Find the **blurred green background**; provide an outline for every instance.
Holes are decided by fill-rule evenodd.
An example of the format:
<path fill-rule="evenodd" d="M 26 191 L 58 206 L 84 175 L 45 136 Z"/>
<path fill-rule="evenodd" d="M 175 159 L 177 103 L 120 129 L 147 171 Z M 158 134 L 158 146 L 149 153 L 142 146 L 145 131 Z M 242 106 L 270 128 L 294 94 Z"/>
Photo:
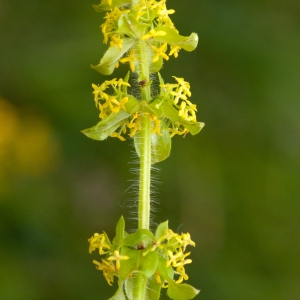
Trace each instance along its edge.
<path fill-rule="evenodd" d="M 182 1 L 168 0 L 168 7 L 177 10 L 172 19 L 183 36 L 197 31 L 200 39 L 197 51 L 190 53 L 180 52 L 179 58 L 168 61 L 161 72 L 166 81 L 172 82 L 171 75 L 183 77 L 191 83 L 192 101 L 198 105 L 198 120 L 207 123 L 204 129 L 198 136 L 174 137 L 171 157 L 157 165 L 160 169 L 155 175 L 161 183 L 157 185 L 156 210 L 153 216 L 154 224 L 169 219 L 171 228 L 185 232 L 189 231 L 197 245 L 192 251 L 193 264 L 188 266 L 189 282 L 202 290 L 198 299 L 209 300 L 299 300 L 300 290 L 300 62 L 300 2 L 296 0 L 285 1 L 255 0 L 196 0 Z M 91 63 L 96 64 L 105 51 L 99 26 L 104 16 L 92 10 L 93 1 L 23 1 L 0 0 L 0 300 L 108 299 L 116 289 L 108 287 L 101 273 L 95 270 L 91 260 L 97 257 L 89 255 L 87 239 L 94 233 L 104 230 L 112 237 L 116 223 L 121 214 L 125 215 L 128 230 L 132 230 L 137 226 L 130 213 L 133 195 L 126 191 L 135 177 L 130 171 L 134 160 L 132 142 L 114 139 L 98 142 L 86 138 L 79 130 L 95 125 L 98 120 L 98 113 L 94 106 L 91 83 L 99 84 L 108 78 L 89 68 Z M 124 65 L 109 78 L 124 76 L 126 69 Z"/>

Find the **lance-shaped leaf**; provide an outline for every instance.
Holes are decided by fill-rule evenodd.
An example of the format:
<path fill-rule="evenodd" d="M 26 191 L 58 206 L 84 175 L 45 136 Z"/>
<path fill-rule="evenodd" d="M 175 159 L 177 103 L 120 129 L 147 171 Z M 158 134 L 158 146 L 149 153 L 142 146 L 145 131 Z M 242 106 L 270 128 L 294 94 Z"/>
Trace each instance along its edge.
<path fill-rule="evenodd" d="M 118 61 L 124 54 L 127 51 L 132 47 L 135 42 L 135 40 L 130 38 L 124 38 L 123 41 L 122 45 L 122 49 L 120 50 L 117 46 L 109 47 L 107 51 L 106 51 L 99 64 L 95 66 L 91 65 L 92 68 L 104 75 L 108 75 L 112 74 Z"/>
<path fill-rule="evenodd" d="M 168 281 L 168 287 L 167 294 L 171 299 L 182 300 L 187 300 L 192 299 L 201 291 L 196 289 L 190 285 L 186 284 L 178 284 L 173 281 Z"/>
<path fill-rule="evenodd" d="M 187 121 L 180 116 L 178 115 L 178 111 L 174 108 L 172 104 L 167 101 L 164 101 L 162 105 L 163 112 L 165 116 L 166 117 L 172 121 L 175 121 L 179 123 L 187 129 L 193 135 L 199 133 L 204 126 L 205 124 L 202 122 L 191 122 Z"/>
<path fill-rule="evenodd" d="M 114 239 L 113 240 L 113 244 L 117 245 L 121 243 L 124 237 L 125 224 L 125 220 L 124 220 L 123 216 L 121 216 L 117 224 L 116 229 L 116 235 Z"/>
<path fill-rule="evenodd" d="M 155 237 L 157 239 L 159 239 L 161 236 L 165 235 L 168 230 L 168 221 L 166 221 L 164 222 L 159 224 L 156 230 Z"/>
<path fill-rule="evenodd" d="M 112 243 L 111 243 L 109 238 L 107 234 L 105 233 L 107 232 L 103 232 L 103 233 L 105 237 L 105 242 L 110 246 L 108 247 L 112 247 Z"/>
<path fill-rule="evenodd" d="M 114 295 L 114 296 L 108 299 L 109 300 L 126 300 L 126 298 L 124 294 L 123 287 L 124 282 L 123 280 L 119 280 L 118 286 L 119 285 L 118 289 Z"/>
<path fill-rule="evenodd" d="M 96 12 L 101 12 L 110 10 L 117 6 L 120 7 L 127 6 L 125 5 L 130 5 L 132 2 L 132 0 L 112 0 L 112 5 L 109 5 L 108 2 L 110 1 L 106 0 L 100 0 L 100 4 L 98 5 L 93 5 L 93 9 L 94 8 Z"/>
<path fill-rule="evenodd" d="M 129 14 L 124 14 L 119 18 L 118 23 L 118 28 L 117 33 L 124 34 L 128 35 L 129 37 L 136 38 L 141 38 L 145 33 L 149 27 L 148 25 L 140 23 L 133 16 Z"/>
<path fill-rule="evenodd" d="M 162 31 L 166 32 L 166 35 L 162 36 L 155 36 L 153 39 L 160 42 L 164 43 L 168 43 L 170 45 L 175 45 L 187 51 L 192 51 L 197 47 L 198 41 L 198 36 L 196 33 L 192 33 L 190 36 L 186 37 L 179 35 L 179 33 L 173 28 L 168 27 L 170 26 L 162 25 L 164 26 L 159 26 L 155 28 L 155 31 Z"/>
<path fill-rule="evenodd" d="M 149 250 L 140 250 L 132 249 L 125 247 L 124 247 L 121 254 L 129 257 L 129 259 L 121 261 L 121 265 L 119 273 L 120 278 L 125 280 L 131 272 L 136 271 L 138 271 L 142 273 L 148 278 L 152 276 L 155 272 L 157 268 L 159 256 L 157 252 L 156 251 L 150 252 L 149 251 L 146 255 L 142 255 L 148 251 Z"/>
<path fill-rule="evenodd" d="M 129 70 L 124 78 L 124 82 L 128 83 L 130 76 L 130 72 Z M 126 96 L 127 94 L 127 85 L 122 85 L 122 91 Z"/>
<path fill-rule="evenodd" d="M 130 114 L 122 110 L 121 110 L 117 113 L 112 113 L 105 119 L 100 122 L 96 125 L 90 128 L 80 131 L 83 133 L 88 137 L 92 139 L 97 140 L 99 141 L 104 140 L 109 136 L 122 124 L 124 119 L 129 118 Z"/>

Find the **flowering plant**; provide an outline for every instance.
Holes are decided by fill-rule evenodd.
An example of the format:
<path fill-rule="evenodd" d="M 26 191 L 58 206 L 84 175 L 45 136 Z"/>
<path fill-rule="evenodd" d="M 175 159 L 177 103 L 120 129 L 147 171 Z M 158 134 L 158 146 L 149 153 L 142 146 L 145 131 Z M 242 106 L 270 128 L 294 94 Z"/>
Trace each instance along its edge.
<path fill-rule="evenodd" d="M 103 140 L 110 136 L 124 141 L 127 135 L 134 140 L 135 149 L 140 159 L 138 210 L 138 229 L 129 235 L 125 230 L 125 222 L 122 216 L 117 223 L 115 238 L 111 241 L 105 232 L 101 234 L 95 233 L 89 240 L 89 253 L 97 249 L 102 257 L 101 262 L 94 260 L 97 269 L 101 271 L 110 286 L 118 278 L 118 290 L 111 299 L 116 300 L 125 299 L 154 300 L 159 299 L 161 288 L 167 288 L 167 294 L 172 299 L 192 299 L 200 292 L 182 281 L 188 279 L 184 266 L 192 262 L 188 257 L 191 252 L 186 252 L 187 246 L 195 246 L 188 233 L 178 234 L 169 229 L 167 221 L 159 224 L 154 234 L 150 229 L 150 201 L 151 165 L 169 157 L 171 146 L 171 138 L 175 135 L 197 134 L 205 124 L 196 120 L 196 105 L 191 102 L 190 84 L 182 78 L 173 76 L 174 83 L 165 83 L 159 72 L 163 64 L 163 60 L 168 60 L 172 56 L 177 57 L 180 50 L 192 51 L 197 47 L 198 36 L 194 33 L 187 37 L 181 36 L 169 16 L 176 11 L 166 8 L 166 0 L 102 0 L 100 4 L 93 6 L 97 12 L 106 12 L 101 27 L 104 38 L 103 42 L 110 45 L 99 64 L 91 67 L 105 75 L 110 75 L 119 65 L 128 63 L 130 70 L 124 78 L 108 80 L 99 85 L 93 84 L 94 100 L 101 120 L 97 125 L 82 131 L 86 136 L 95 140 Z M 129 91 L 131 73 L 137 76 L 138 92 Z M 152 79 L 156 76 L 159 82 L 159 91 L 155 90 Z"/>

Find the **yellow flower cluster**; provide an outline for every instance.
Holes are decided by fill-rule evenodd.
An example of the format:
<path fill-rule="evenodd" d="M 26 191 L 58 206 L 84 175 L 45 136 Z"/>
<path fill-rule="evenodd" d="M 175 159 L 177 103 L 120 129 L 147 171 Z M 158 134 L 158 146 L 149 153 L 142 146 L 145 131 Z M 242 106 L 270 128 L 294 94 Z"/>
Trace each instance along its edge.
<path fill-rule="evenodd" d="M 142 24 L 149 24 L 149 31 L 140 38 L 143 40 L 151 41 L 150 47 L 153 51 L 153 55 L 152 62 L 156 62 L 161 57 L 167 61 L 172 54 L 176 58 L 178 57 L 178 53 L 181 48 L 175 45 L 171 45 L 169 54 L 166 53 L 168 47 L 167 43 L 154 42 L 151 40 L 155 37 L 165 36 L 167 32 L 160 30 L 156 31 L 152 27 L 163 26 L 167 26 L 177 31 L 169 16 L 171 14 L 175 13 L 175 10 L 171 9 L 168 10 L 166 6 L 166 0 L 157 1 L 155 0 L 145 0 L 140 2 L 140 4 L 136 5 L 133 10 L 128 9 L 128 7 L 112 7 L 111 11 L 107 12 L 104 18 L 105 22 L 100 27 L 104 36 L 103 43 L 107 44 L 110 39 L 109 47 L 117 47 L 122 51 L 124 34 L 119 32 L 118 31 L 118 21 L 122 15 L 130 13 L 134 18 L 137 21 Z M 127 57 L 122 58 L 116 63 L 116 67 L 119 67 L 119 62 L 124 63 L 128 62 L 133 73 L 135 69 L 134 63 L 137 59 L 134 54 L 134 50 L 131 50 Z"/>
<path fill-rule="evenodd" d="M 106 81 L 100 85 L 92 84 L 95 104 L 100 111 L 100 118 L 103 119 L 107 118 L 111 113 L 118 113 L 122 109 L 126 111 L 125 105 L 128 101 L 128 97 L 122 97 L 123 95 L 121 88 L 123 86 L 130 86 L 130 84 L 126 82 L 121 79 L 117 80 L 115 78 L 109 81 Z M 104 92 L 110 85 L 115 92 L 116 96 L 111 96 Z M 105 101 L 105 103 L 100 103 L 101 99 Z"/>
<path fill-rule="evenodd" d="M 104 38 L 103 43 L 107 44 L 108 41 L 111 37 L 111 41 L 110 46 L 114 46 L 117 45 L 120 50 L 122 49 L 122 39 L 119 38 L 119 34 L 115 33 L 118 27 L 118 20 L 122 15 L 122 14 L 130 12 L 131 11 L 123 8 L 114 7 L 111 11 L 106 13 L 105 18 L 104 16 L 105 21 L 100 27 L 102 31 Z"/>
<path fill-rule="evenodd" d="M 170 228 L 155 242 L 149 246 L 148 251 L 143 252 L 143 256 L 146 256 L 149 252 L 158 251 L 162 256 L 166 258 L 166 266 L 167 268 L 171 266 L 174 270 L 174 272 L 178 277 L 175 281 L 176 283 L 180 283 L 184 280 L 188 280 L 188 276 L 185 271 L 185 265 L 189 264 L 193 261 L 187 258 L 190 254 L 190 252 L 185 253 L 187 245 L 195 246 L 195 243 L 192 241 L 189 233 L 175 234 Z M 105 259 L 102 259 L 102 262 L 98 262 L 97 260 L 93 260 L 97 270 L 103 271 L 103 275 L 110 286 L 114 281 L 114 277 L 118 277 L 121 266 L 121 261 L 130 259 L 128 256 L 120 254 L 121 246 L 116 249 L 111 245 L 106 235 L 96 233 L 88 240 L 89 244 L 89 252 L 91 253 L 97 249 L 99 249 L 99 255 L 106 255 Z M 162 280 L 159 272 L 157 269 L 154 275 L 157 283 L 161 284 Z M 164 289 L 169 286 L 163 285 Z"/>
<path fill-rule="evenodd" d="M 103 119 L 107 118 L 112 113 L 117 113 L 121 110 L 126 111 L 126 104 L 129 98 L 122 90 L 123 86 L 130 87 L 129 83 L 125 82 L 122 78 L 118 79 L 114 78 L 99 85 L 92 84 L 95 104 L 100 111 L 100 118 Z M 161 92 L 160 94 L 163 99 L 160 104 L 155 104 L 157 109 L 167 98 L 178 111 L 178 116 L 189 122 L 197 122 L 196 117 L 196 113 L 197 109 L 195 104 L 188 100 L 188 97 L 191 97 L 190 84 L 182 78 L 172 76 L 178 83 L 170 84 L 160 84 Z M 128 128 L 130 131 L 129 136 L 132 137 L 141 129 L 141 120 L 142 112 L 135 112 L 130 119 L 125 119 L 123 126 L 120 127 L 119 131 L 111 134 L 111 137 L 116 137 L 125 142 L 125 138 L 121 135 L 126 133 Z M 175 135 L 184 135 L 188 133 L 188 130 L 178 122 L 175 121 L 170 123 L 170 128 L 168 129 L 172 138 Z M 162 135 L 161 130 L 162 132 L 161 126 L 164 121 L 151 114 L 152 128 L 152 134 L 156 133 Z M 109 87 L 112 87 L 114 91 L 114 95 L 110 95 L 105 92 Z M 134 50 L 132 50 L 131 56 L 134 56 Z M 123 62 L 128 61 L 125 57 Z"/>
<path fill-rule="evenodd" d="M 122 97 L 124 96 L 121 87 L 124 86 L 130 86 L 130 84 L 126 82 L 121 79 L 118 80 L 115 78 L 109 81 L 106 81 L 100 85 L 92 84 L 95 104 L 100 111 L 99 117 L 102 119 L 106 119 L 111 113 L 117 113 L 121 110 L 126 111 L 126 106 L 125 106 L 128 101 L 128 96 Z M 135 112 L 131 117 L 131 119 L 125 119 L 123 126 L 120 127 L 119 132 L 114 132 L 109 136 L 118 138 L 122 141 L 126 141 L 122 134 L 126 134 L 128 128 L 130 131 L 129 136 L 132 137 L 139 131 L 141 130 L 141 126 L 142 114 L 139 112 Z M 152 127 L 152 134 L 156 133 L 161 135 L 160 129 L 161 121 L 155 115 L 151 115 Z M 110 86 L 114 89 L 115 95 L 110 95 L 105 92 Z"/>
<path fill-rule="evenodd" d="M 189 101 L 187 97 L 191 97 L 190 86 L 188 82 L 184 81 L 184 78 L 180 78 L 173 76 L 173 78 L 178 82 L 175 84 L 160 84 L 161 92 L 161 96 L 170 100 L 175 108 L 178 110 L 178 116 L 182 117 L 185 120 L 189 122 L 197 122 L 196 115 L 197 110 L 196 105 Z M 170 130 L 172 138 L 175 134 L 182 135 L 188 133 L 188 130 L 181 125 L 177 122 L 172 122 Z"/>
<path fill-rule="evenodd" d="M 169 17 L 169 14 L 171 14 L 175 13 L 175 10 L 171 9 L 169 11 L 166 7 L 166 0 L 162 0 L 158 1 L 154 0 L 142 0 L 144 1 L 140 1 L 140 3 L 137 8 L 136 16 L 136 20 L 140 20 L 145 23 L 151 21 L 151 16 L 147 13 L 150 11 L 154 13 L 156 17 L 156 25 L 167 25 L 174 28 L 174 24 L 173 23 Z"/>
<path fill-rule="evenodd" d="M 118 272 L 120 268 L 120 261 L 129 259 L 129 257 L 120 254 L 119 250 L 114 250 L 112 254 L 109 250 L 110 250 L 111 246 L 106 242 L 106 235 L 102 234 L 95 233 L 88 241 L 90 244 L 89 249 L 89 253 L 91 253 L 98 248 L 100 255 L 107 254 L 109 255 L 106 259 L 102 259 L 102 264 L 94 259 L 93 262 L 96 266 L 97 270 L 103 271 L 103 274 L 109 285 L 113 285 L 114 277 L 118 277 Z"/>
<path fill-rule="evenodd" d="M 193 261 L 185 258 L 190 255 L 190 252 L 184 253 L 188 245 L 195 246 L 195 243 L 192 241 L 189 233 L 179 235 L 179 234 L 175 233 L 170 229 L 168 229 L 163 236 L 162 235 L 150 249 L 150 252 L 154 251 L 158 249 L 167 256 L 168 259 L 166 263 L 166 267 L 172 266 L 175 270 L 175 274 L 179 275 L 179 278 L 174 282 L 180 283 L 184 280 L 188 280 L 188 276 L 185 272 L 185 268 L 184 265 L 189 264 Z M 160 272 L 156 272 L 155 276 L 157 283 L 161 283 L 161 279 L 159 273 Z M 168 287 L 165 284 L 164 288 Z M 143 253 L 146 255 L 148 252 Z"/>

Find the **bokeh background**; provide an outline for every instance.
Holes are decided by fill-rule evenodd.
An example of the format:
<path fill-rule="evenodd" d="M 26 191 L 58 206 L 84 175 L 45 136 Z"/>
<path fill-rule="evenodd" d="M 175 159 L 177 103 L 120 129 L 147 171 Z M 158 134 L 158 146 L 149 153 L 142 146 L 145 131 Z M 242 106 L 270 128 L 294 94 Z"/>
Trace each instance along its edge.
<path fill-rule="evenodd" d="M 158 178 L 154 224 L 168 219 L 172 229 L 190 233 L 197 244 L 192 253 L 193 264 L 188 266 L 189 282 L 201 290 L 199 300 L 297 300 L 300 294 L 300 72 L 300 1 L 240 0 L 196 0 L 182 1 L 168 0 L 168 7 L 177 10 L 172 19 L 183 36 L 195 31 L 200 37 L 198 49 L 191 53 L 180 52 L 179 58 L 168 61 L 162 71 L 165 81 L 171 81 L 171 75 L 183 77 L 191 83 L 192 99 L 198 106 L 198 119 L 207 124 L 198 136 L 174 137 L 171 157 L 157 165 L 160 170 L 155 174 Z M 133 230 L 137 226 L 130 213 L 133 195 L 127 190 L 136 176 L 129 172 L 134 160 L 132 141 L 121 142 L 115 139 L 98 142 L 86 138 L 79 130 L 95 125 L 98 120 L 98 113 L 94 107 L 91 84 L 99 84 L 108 79 L 88 67 L 99 61 L 105 50 L 100 29 L 103 15 L 95 13 L 92 8 L 93 1 L 76 1 L 0 0 L 0 298 L 4 300 L 108 299 L 116 289 L 108 287 L 101 273 L 94 269 L 92 262 L 96 257 L 89 254 L 87 239 L 95 232 L 106 231 L 112 238 L 115 225 L 121 214 L 125 216 L 128 230 Z M 123 76 L 127 67 L 122 67 L 110 78 Z"/>

